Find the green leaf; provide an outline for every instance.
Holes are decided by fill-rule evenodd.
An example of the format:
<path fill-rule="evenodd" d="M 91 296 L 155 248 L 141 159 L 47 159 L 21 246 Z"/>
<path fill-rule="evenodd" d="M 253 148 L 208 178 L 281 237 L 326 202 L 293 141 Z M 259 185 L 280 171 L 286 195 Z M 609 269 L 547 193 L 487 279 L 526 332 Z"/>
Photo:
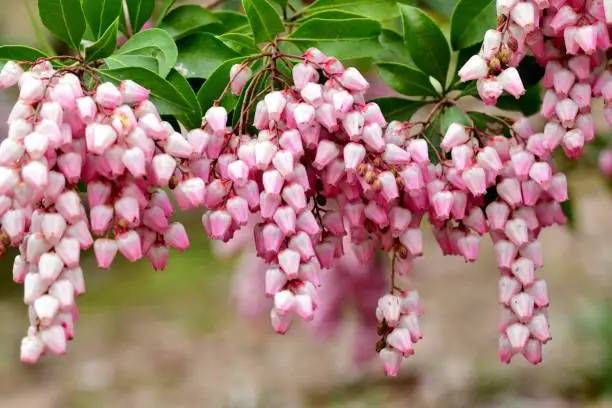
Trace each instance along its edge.
<path fill-rule="evenodd" d="M 230 71 L 231 67 L 235 64 L 241 63 L 244 59 L 244 57 L 239 57 L 225 62 L 212 73 L 197 93 L 197 98 L 204 113 L 212 106 L 215 100 L 221 98 L 222 94 L 225 89 L 229 81 Z M 236 98 L 229 92 L 226 92 L 221 101 L 228 111 L 232 109 L 236 102 Z"/>
<path fill-rule="evenodd" d="M 503 95 L 498 99 L 497 107 L 504 110 L 519 111 L 526 116 L 530 116 L 539 112 L 541 104 L 541 100 L 540 89 L 538 85 L 536 85 L 526 90 L 528 91 L 519 99 L 515 99 L 512 95 Z"/>
<path fill-rule="evenodd" d="M 296 21 L 302 23 L 314 18 L 332 20 L 332 19 L 339 20 L 351 19 L 360 18 L 364 18 L 364 15 L 354 13 L 349 11 L 330 9 L 325 9 L 322 11 L 316 12 L 311 14 L 307 14 L 303 17 Z"/>
<path fill-rule="evenodd" d="M 287 7 L 288 1 L 289 0 L 272 0 L 273 2 L 277 4 L 283 9 Z"/>
<path fill-rule="evenodd" d="M 419 9 L 415 7 L 404 5 L 400 5 L 404 32 L 404 40 L 406 45 L 418 68 L 426 74 L 435 77 L 445 89 L 450 62 L 450 48 L 444 35 L 438 26 L 429 16 Z"/>
<path fill-rule="evenodd" d="M 459 0 L 451 17 L 451 42 L 453 49 L 458 50 L 465 48 L 482 41 L 484 35 L 487 30 L 496 27 L 496 0 Z"/>
<path fill-rule="evenodd" d="M 127 5 L 132 34 L 138 33 L 146 22 L 152 17 L 156 1 L 154 0 L 125 0 Z M 120 27 L 123 33 L 128 34 L 128 29 L 125 18 L 120 18 Z"/>
<path fill-rule="evenodd" d="M 472 120 L 475 127 L 483 131 L 490 132 L 496 134 L 502 134 L 508 138 L 512 137 L 512 136 L 509 130 L 509 125 L 501 117 L 493 116 L 479 112 L 472 111 L 467 113 Z"/>
<path fill-rule="evenodd" d="M 124 68 L 131 67 L 140 67 L 157 73 L 159 70 L 158 61 L 155 57 L 136 55 L 118 55 L 116 54 L 109 57 L 106 57 L 104 61 L 108 69 Z"/>
<path fill-rule="evenodd" d="M 15 45 L 7 45 L 3 46 L 0 46 L 0 70 L 7 61 L 21 62 L 24 61 L 33 62 L 40 58 L 44 58 L 48 56 L 42 52 L 33 48 L 27 46 Z"/>
<path fill-rule="evenodd" d="M 431 144 L 428 143 L 429 147 L 429 156 L 430 160 L 433 164 L 437 164 L 440 162 L 439 158 L 438 153 L 443 154 L 439 147 L 441 143 L 442 137 L 440 130 L 440 125 L 441 119 L 438 113 L 432 121 L 430 125 L 424 132 L 425 136 Z M 433 149 L 432 145 L 436 147 L 437 151 Z"/>
<path fill-rule="evenodd" d="M 75 50 L 79 49 L 81 40 L 86 30 L 86 20 L 82 9 L 80 0 L 38 0 L 38 4 L 39 14 L 42 22 L 51 32 L 64 41 Z"/>
<path fill-rule="evenodd" d="M 445 108 L 440 118 L 441 133 L 444 135 L 452 123 L 458 123 L 467 126 L 472 126 L 473 124 L 472 119 L 460 108 L 456 106 L 450 106 L 452 107 Z"/>
<path fill-rule="evenodd" d="M 343 20 L 329 20 L 314 18 L 307 21 L 287 38 L 302 51 L 315 46 L 328 55 L 333 55 L 339 59 L 369 58 L 380 53 L 381 47 L 378 38 L 381 32 L 380 23 L 370 19 L 359 18 Z"/>
<path fill-rule="evenodd" d="M 437 93 L 431 84 L 427 75 L 415 69 L 403 64 L 387 62 L 377 63 L 382 79 L 393 89 L 398 92 L 407 96 L 436 96 Z"/>
<path fill-rule="evenodd" d="M 238 27 L 247 26 L 248 24 L 248 20 L 244 15 L 234 11 L 226 10 L 218 11 L 214 13 L 217 18 L 220 22 L 222 29 L 222 33 L 227 33 L 235 31 Z"/>
<path fill-rule="evenodd" d="M 266 0 L 242 0 L 242 4 L 244 8 L 249 24 L 251 27 L 256 42 L 261 43 L 271 41 L 279 34 L 286 30 L 280 16 L 271 4 Z"/>
<path fill-rule="evenodd" d="M 189 78 L 197 77 L 202 78 L 208 78 L 215 70 L 220 65 L 226 60 L 238 57 L 238 53 L 227 46 L 213 35 L 209 33 L 202 33 L 188 36 L 178 41 L 177 45 L 179 52 L 177 61 L 177 65 L 184 69 L 185 76 Z"/>
<path fill-rule="evenodd" d="M 331 9 L 347 11 L 354 13 L 377 20 L 387 20 L 395 18 L 399 16 L 396 0 L 318 0 L 304 10 L 308 13 Z M 401 3 L 406 3 L 406 1 L 398 1 Z"/>
<path fill-rule="evenodd" d="M 356 40 L 377 37 L 381 34 L 381 25 L 377 21 L 363 18 L 357 18 L 342 20 L 312 18 L 301 25 L 287 38 L 292 41 L 299 41 L 301 40 L 312 41 Z M 356 43 L 355 46 L 360 46 Z"/>
<path fill-rule="evenodd" d="M 166 30 L 170 35 L 176 39 L 183 37 L 197 31 L 203 27 L 217 23 L 220 23 L 220 21 L 213 12 L 199 5 L 186 5 L 173 9 L 159 24 L 159 28 Z"/>
<path fill-rule="evenodd" d="M 381 52 L 381 44 L 376 37 L 361 39 L 357 41 L 353 39 L 349 40 L 322 41 L 312 40 L 303 40 L 295 41 L 291 43 L 286 42 L 280 46 L 287 47 L 287 45 L 292 45 L 297 48 L 300 52 L 306 51 L 308 48 L 315 47 L 328 55 L 332 55 L 340 60 L 368 58 L 377 55 Z"/>
<path fill-rule="evenodd" d="M 392 97 L 374 99 L 373 102 L 377 103 L 388 121 L 400 120 L 401 121 L 409 121 L 418 110 L 426 104 L 423 102 L 417 101 L 413 101 L 405 99 Z"/>
<path fill-rule="evenodd" d="M 133 55 L 154 56 L 158 61 L 160 75 L 165 77 L 175 65 L 178 57 L 178 50 L 173 38 L 164 30 L 156 28 L 144 31 L 138 33 L 128 40 L 121 48 L 118 53 L 124 55 L 128 54 Z"/>
<path fill-rule="evenodd" d="M 177 70 L 173 69 L 167 77 L 168 82 L 173 85 L 187 102 L 189 107 L 193 112 L 188 115 L 180 115 L 176 118 L 188 128 L 192 129 L 200 127 L 202 119 L 202 113 L 201 108 L 194 92 L 191 86 L 185 77 L 180 74 Z"/>
<path fill-rule="evenodd" d="M 106 33 L 108 28 L 121 16 L 121 0 L 82 0 L 82 5 L 85 17 L 93 35 L 94 39 L 98 40 Z"/>
<path fill-rule="evenodd" d="M 108 28 L 100 38 L 95 43 L 88 47 L 85 51 L 87 61 L 93 61 L 107 57 L 112 55 L 117 45 L 117 38 L 119 19 L 117 18 Z"/>
<path fill-rule="evenodd" d="M 169 12 L 173 6 L 175 4 L 176 0 L 162 0 L 160 5 L 158 9 L 157 18 L 158 22 L 162 20 Z"/>
<path fill-rule="evenodd" d="M 253 37 L 247 35 L 235 33 L 228 33 L 217 36 L 218 39 L 224 43 L 224 44 L 238 53 L 243 55 L 248 54 L 258 53 L 259 49 L 255 45 Z"/>
<path fill-rule="evenodd" d="M 188 102 L 175 87 L 166 80 L 157 74 L 144 68 L 134 67 L 126 67 L 128 68 L 106 69 L 101 69 L 97 71 L 101 77 L 119 84 L 123 80 L 133 80 L 150 91 L 150 97 L 157 107 L 160 113 L 169 115 L 182 114 L 190 114 L 194 113 Z"/>
<path fill-rule="evenodd" d="M 379 38 L 382 48 L 380 53 L 374 58 L 378 61 L 395 61 L 416 68 L 414 61 L 410 55 L 409 51 L 405 44 L 402 36 L 394 31 L 385 29 L 383 29 Z"/>

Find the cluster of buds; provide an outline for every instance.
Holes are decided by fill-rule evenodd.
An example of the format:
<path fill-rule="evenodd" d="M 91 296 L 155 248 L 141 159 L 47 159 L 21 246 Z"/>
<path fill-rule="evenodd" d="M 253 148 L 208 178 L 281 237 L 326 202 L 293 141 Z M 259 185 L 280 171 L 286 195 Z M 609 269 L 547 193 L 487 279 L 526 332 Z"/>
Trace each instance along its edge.
<path fill-rule="evenodd" d="M 325 340 L 336 336 L 342 324 L 342 318 L 346 312 L 346 306 L 350 304 L 355 313 L 352 356 L 355 364 L 359 365 L 369 361 L 376 355 L 375 344 L 377 340 L 376 330 L 377 324 L 376 316 L 372 311 L 376 309 L 380 294 L 385 292 L 387 283 L 387 265 L 380 256 L 373 257 L 369 263 L 362 263 L 355 255 L 345 236 L 345 254 L 337 260 L 332 268 L 320 275 L 320 285 L 318 293 L 321 301 L 313 320 L 306 326 L 315 337 Z M 231 287 L 232 303 L 241 315 L 247 317 L 258 317 L 269 312 L 274 300 L 265 295 L 265 276 L 269 267 L 256 253 L 251 244 L 252 231 L 249 227 L 255 224 L 251 224 L 235 234 L 234 238 L 225 244 L 217 240 L 213 248 L 217 256 L 234 257 L 237 251 L 241 251 L 240 260 L 236 263 Z"/>
<path fill-rule="evenodd" d="M 379 322 L 378 332 L 382 337 L 377 344 L 377 350 L 384 367 L 385 373 L 390 376 L 397 376 L 402 360 L 414 354 L 413 345 L 422 338 L 418 317 L 423 313 L 419 296 L 415 290 L 410 291 L 403 291 L 398 295 L 389 294 L 380 298 L 376 310 L 376 315 Z"/>
<path fill-rule="evenodd" d="M 560 204 L 568 199 L 567 182 L 565 175 L 555 171 L 547 151 L 534 152 L 531 144 L 520 139 L 509 139 L 498 138 L 493 144 L 502 165 L 497 176 L 496 199 L 486 205 L 485 212 L 489 227 L 489 233 L 495 245 L 497 262 L 500 273 L 499 288 L 499 301 L 502 306 L 500 322 L 500 360 L 507 363 L 519 352 L 532 364 L 538 364 L 542 358 L 542 345 L 551 339 L 545 307 L 549 304 L 545 281 L 536 279 L 535 272 L 543 266 L 542 249 L 538 237 L 542 229 L 554 225 L 563 225 L 567 221 Z"/>
<path fill-rule="evenodd" d="M 412 259 L 422 254 L 422 236 L 419 227 L 423 211 L 413 217 L 408 200 L 416 210 L 425 192 L 422 174 L 430 163 L 425 140 L 409 140 L 404 124 L 396 123 L 388 127 L 378 105 L 363 100 L 369 84 L 355 68 L 345 68 L 338 60 L 310 48 L 293 67 L 293 84 L 282 91 L 271 91 L 256 105 L 253 126 L 259 131 L 256 138 L 237 135 L 226 129 L 227 113 L 222 107 L 212 107 L 206 114 L 203 130 L 216 135 L 213 149 L 208 151 L 212 166 L 205 205 L 212 209 L 202 220 L 211 238 L 227 241 L 248 221 L 250 211 L 258 218 L 254 237 L 257 254 L 269 265 L 265 278 L 265 292 L 274 300 L 271 312 L 272 325 L 277 332 L 285 334 L 295 314 L 308 322 L 321 302 L 318 293 L 320 269 L 332 269 L 337 259 L 350 251 L 359 262 L 367 265 L 371 262 L 376 249 L 395 252 L 393 269 L 400 273 L 409 271 Z M 244 67 L 236 64 L 231 73 L 231 80 L 240 82 L 231 90 L 240 92 L 251 74 L 243 77 Z"/>
<path fill-rule="evenodd" d="M 427 189 L 429 202 L 428 213 L 438 243 L 445 255 L 462 255 L 467 263 L 475 261 L 478 255 L 480 238 L 488 233 L 495 244 L 500 274 L 500 301 L 503 306 L 500 347 L 500 359 L 506 363 L 517 353 L 522 353 L 530 363 L 536 364 L 541 361 L 541 345 L 550 339 L 547 319 L 543 309 L 549 304 L 544 281 L 535 279 L 534 271 L 542 267 L 542 250 L 537 238 L 542 228 L 567 222 L 560 204 L 568 199 L 567 180 L 563 173 L 555 173 L 549 152 L 541 146 L 541 134 L 528 133 L 529 123 L 524 117 L 515 123 L 514 128 L 523 132 L 512 129 L 513 139 L 490 135 L 484 131 L 455 123 L 450 125 L 441 142 L 441 149 L 451 157 L 437 166 L 431 166 Z"/>
<path fill-rule="evenodd" d="M 431 122 L 387 122 L 377 104 L 364 101 L 369 84 L 359 72 L 314 48 L 298 57 L 275 53 L 270 67 L 273 87 L 281 81 L 286 86 L 253 98 L 262 70 L 254 78 L 246 62 L 232 67 L 227 91 L 246 96 L 237 129 L 228 125 L 228 111 L 217 104 L 206 111 L 201 128 L 182 134 L 162 120 L 146 89 L 129 80 L 120 84 L 102 83 L 89 92 L 79 77 L 65 69 L 55 70 L 47 60 L 33 64 L 25 74 L 19 64 L 7 63 L 0 73 L 0 87 L 19 85 L 20 98 L 9 118 L 9 137 L 0 144 L 0 188 L 1 244 L 21 249 L 14 266 L 14 279 L 24 284 L 31 326 L 22 346 L 22 361 L 33 362 L 45 353 L 64 354 L 77 315 L 74 298 L 85 290 L 79 252 L 92 247 L 99 267 L 107 270 L 119 252 L 132 263 L 147 256 L 156 271 L 166 267 L 170 247 L 183 252 L 190 244 L 183 225 L 169 221 L 175 210 L 166 191 L 170 190 L 181 210 L 206 207 L 201 223 L 210 238 L 235 246 L 253 239 L 255 254 L 262 262 L 249 264 L 250 276 L 235 287 L 251 309 L 255 304 L 253 277 L 257 278 L 270 306 L 273 330 L 285 334 L 296 316 L 313 324 L 320 333 L 334 333 L 343 302 L 357 298 L 359 329 L 356 357 L 360 361 L 370 354 L 362 351 L 371 339 L 388 375 L 397 375 L 401 361 L 414 353 L 413 345 L 422 338 L 418 320 L 423 312 L 417 291 L 400 289 L 395 277 L 409 274 L 414 260 L 423 254 L 422 220 L 427 217 L 444 255 L 462 255 L 466 262 L 476 261 L 481 237 L 488 233 L 495 244 L 500 274 L 500 301 L 503 306 L 499 357 L 506 362 L 520 352 L 533 364 L 541 361 L 541 345 L 550 339 L 545 309 L 548 304 L 545 282 L 535 279 L 535 271 L 542 266 L 541 247 L 537 240 L 541 228 L 566 222 L 560 204 L 568 197 L 566 176 L 555 172 L 549 153 L 578 129 L 570 130 L 561 117 L 552 119 L 542 133 L 535 133 L 526 119 L 516 121 L 510 139 L 454 123 L 446 129 L 439 151 L 422 133 Z M 518 98 L 524 91 L 514 67 L 526 48 L 514 39 L 518 29 L 533 31 L 521 16 L 525 8 L 519 2 L 497 38 L 490 32 L 485 46 L 460 73 L 463 79 L 479 79 L 482 98 L 492 103 L 499 97 L 495 83 Z M 375 254 L 379 250 L 391 254 L 389 283 Z M 292 67 L 290 84 L 276 70 L 277 62 Z M 86 205 L 81 202 L 78 185 L 86 187 Z M 444 100 L 434 108 L 431 117 L 446 106 Z M 255 118 L 243 128 L 253 106 Z M 486 70 L 478 71 L 479 58 L 484 61 Z M 433 150 L 439 163 L 429 158 Z"/>
<path fill-rule="evenodd" d="M 515 69 L 527 53 L 531 52 L 539 64 L 546 68 L 542 83 L 548 90 L 543 99 L 541 113 L 549 122 L 541 142 L 546 150 L 551 152 L 560 145 L 569 158 L 578 158 L 581 154 L 585 143 L 594 139 L 595 135 L 591 106 L 593 98 L 603 97 L 606 105 L 605 111 L 607 120 L 612 124 L 612 75 L 607 69 L 601 70 L 606 60 L 604 53 L 612 45 L 607 26 L 612 20 L 612 8 L 603 0 L 579 1 L 539 1 L 497 0 L 498 29 L 487 31 L 480 54 L 472 57 L 458 73 L 463 81 L 478 79 L 481 98 L 486 104 L 495 104 L 503 89 L 516 97 L 520 96 L 520 79 Z M 501 63 L 510 66 L 495 80 L 490 75 Z M 510 68 L 514 70 L 511 75 L 506 74 Z"/>
<path fill-rule="evenodd" d="M 125 81 L 118 87 L 110 83 L 102 83 L 90 93 L 77 75 L 66 70 L 55 70 L 49 61 L 42 61 L 32 65 L 26 73 L 20 64 L 8 62 L 0 73 L 0 87 L 19 86 L 19 98 L 8 119 L 9 135 L 0 145 L 0 194 L 2 222 L 2 251 L 7 246 L 18 247 L 20 252 L 14 261 L 13 276 L 15 281 L 24 284 L 24 301 L 29 306 L 30 328 L 22 343 L 21 357 L 24 362 L 35 362 L 44 354 L 64 354 L 67 342 L 74 336 L 73 324 L 78 315 L 74 298 L 85 291 L 83 272 L 79 265 L 81 251 L 93 247 L 100 268 L 110 267 L 118 251 L 132 263 L 147 255 L 155 269 L 164 269 L 168 258 L 168 247 L 184 250 L 189 244 L 183 225 L 168 223 L 174 209 L 166 194 L 158 187 L 173 187 L 180 206 L 187 209 L 198 205 L 203 201 L 204 185 L 202 180 L 192 176 L 189 166 L 198 157 L 197 148 L 199 133 L 187 140 L 161 120 L 154 105 L 148 99 L 149 91 L 132 81 Z M 79 184 L 87 187 L 87 208 L 83 205 L 79 192 Z"/>

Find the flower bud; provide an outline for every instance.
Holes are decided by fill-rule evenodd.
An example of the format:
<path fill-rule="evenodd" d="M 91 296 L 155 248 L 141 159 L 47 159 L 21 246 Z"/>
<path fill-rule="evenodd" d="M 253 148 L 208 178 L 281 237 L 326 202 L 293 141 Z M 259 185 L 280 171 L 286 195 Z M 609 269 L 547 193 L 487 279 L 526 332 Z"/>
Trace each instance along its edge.
<path fill-rule="evenodd" d="M 123 103 L 130 104 L 137 104 L 142 102 L 148 99 L 150 92 L 148 90 L 137 83 L 131 80 L 126 80 L 121 82 L 119 89 L 121 93 L 123 99 Z"/>
<path fill-rule="evenodd" d="M 240 95 L 246 84 L 252 76 L 252 72 L 250 68 L 246 65 L 240 64 L 236 64 L 231 67 L 230 71 L 230 75 L 231 91 L 234 95 Z"/>

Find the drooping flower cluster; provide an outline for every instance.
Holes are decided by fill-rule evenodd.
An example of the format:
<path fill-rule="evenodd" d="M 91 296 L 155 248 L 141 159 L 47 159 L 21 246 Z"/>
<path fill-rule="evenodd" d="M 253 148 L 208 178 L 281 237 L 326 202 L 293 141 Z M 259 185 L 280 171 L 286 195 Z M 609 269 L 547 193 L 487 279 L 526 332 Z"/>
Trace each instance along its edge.
<path fill-rule="evenodd" d="M 228 240 L 235 230 L 247 222 L 249 208 L 261 218 L 255 229 L 255 244 L 258 255 L 271 265 L 266 273 L 266 293 L 275 299 L 271 315 L 274 329 L 283 334 L 288 328 L 294 314 L 309 321 L 320 303 L 317 291 L 319 269 L 330 269 L 344 252 L 343 238 L 348 235 L 355 254 L 361 262 L 369 262 L 379 239 L 383 239 L 384 249 L 391 250 L 410 227 L 411 212 L 398 206 L 401 176 L 394 166 L 411 163 L 410 154 L 399 146 L 386 143 L 384 132 L 386 123 L 377 105 L 364 103 L 363 93 L 369 85 L 355 68 L 345 69 L 339 61 L 313 49 L 305 53 L 304 60 L 293 67 L 293 87 L 269 93 L 257 104 L 253 126 L 260 131 L 255 139 L 232 134 L 219 139 L 223 149 L 208 157 L 217 164 L 206 192 L 216 191 L 218 195 L 204 203 L 214 210 L 204 217 L 204 225 L 212 238 Z M 222 107 L 213 107 L 206 113 L 204 130 L 212 133 L 225 131 L 227 114 Z M 416 255 L 420 255 L 420 230 L 413 237 L 407 238 Z M 239 79 L 243 69 L 238 66 L 232 69 L 232 79 Z M 328 79 L 322 86 L 319 82 L 320 73 Z M 427 148 L 418 152 L 427 161 Z M 409 252 L 404 248 L 404 259 Z"/>
<path fill-rule="evenodd" d="M 399 288 L 396 277 L 409 274 L 414 260 L 423 254 L 422 220 L 427 217 L 444 255 L 461 255 L 468 263 L 477 260 L 480 238 L 488 232 L 495 244 L 500 272 L 500 302 L 503 306 L 499 357 L 506 362 L 520 352 L 533 364 L 541 360 L 541 344 L 550 339 L 545 311 L 548 302 L 545 284 L 533 275 L 543 262 L 537 237 L 542 228 L 565 221 L 560 205 L 568 197 L 565 176 L 555 172 L 546 143 L 547 137 L 567 130 L 551 121 L 542 134 L 535 134 L 526 120 L 518 120 L 511 130 L 512 138 L 455 123 L 448 127 L 438 148 L 423 134 L 434 116 L 450 102 L 440 101 L 425 122 L 387 122 L 377 104 L 363 100 L 369 84 L 358 71 L 313 48 L 300 57 L 274 53 L 269 66 L 254 76 L 247 62 L 232 67 L 227 90 L 246 96 L 236 127 L 228 127 L 228 112 L 217 104 L 206 111 L 201 128 L 181 134 L 161 119 L 146 90 L 132 81 L 99 84 L 89 93 L 80 77 L 42 61 L 23 74 L 20 64 L 6 64 L 0 74 L 0 86 L 20 85 L 20 97 L 9 119 L 9 137 L 0 144 L 0 168 L 3 244 L 21 247 L 14 268 L 15 281 L 24 282 L 31 326 L 22 346 L 22 360 L 33 363 L 44 353 L 63 354 L 76 316 L 74 297 L 85 290 L 79 259 L 80 251 L 93 247 L 99 268 L 108 269 L 119 252 L 131 262 L 147 256 L 157 271 L 167 266 L 169 248 L 184 250 L 190 244 L 183 225 L 169 222 L 174 210 L 165 189 L 170 188 L 181 210 L 205 206 L 202 225 L 210 237 L 223 242 L 236 241 L 237 232 L 251 234 L 256 254 L 265 264 L 261 285 L 272 306 L 270 314 L 274 331 L 285 334 L 296 315 L 325 331 L 333 331 L 342 302 L 357 297 L 361 330 L 378 325 L 368 336 L 360 335 L 360 344 L 379 335 L 375 348 L 388 375 L 397 375 L 401 361 L 414 353 L 413 345 L 421 339 L 419 320 L 423 310 L 417 291 Z M 391 254 L 389 287 L 386 291 L 376 250 Z M 261 98 L 253 96 L 263 72 L 272 74 Z M 276 71 L 279 63 L 292 67 L 292 79 Z M 82 205 L 78 185 L 86 188 L 86 205 Z M 514 81 L 503 89 L 521 95 Z M 254 107 L 254 118 L 250 120 L 249 106 Z"/>
<path fill-rule="evenodd" d="M 9 135 L 0 145 L 0 199 L 2 203 L 2 245 L 19 247 L 20 254 L 15 259 L 13 270 L 14 281 L 24 284 L 24 300 L 29 309 L 30 327 L 21 347 L 21 357 L 24 362 L 35 362 L 43 354 L 64 354 L 67 340 L 72 339 L 74 322 L 78 315 L 74 298 L 85 291 L 83 272 L 79 266 L 80 252 L 93 247 L 99 267 L 109 268 L 118 252 L 133 263 L 147 255 L 155 269 L 164 269 L 168 258 L 168 247 L 185 250 L 189 242 L 183 225 L 167 221 L 174 211 L 164 191 L 156 188 L 172 185 L 181 208 L 197 206 L 203 201 L 204 181 L 190 175 L 190 160 L 197 157 L 200 131 L 193 133 L 186 139 L 161 120 L 154 105 L 148 99 L 148 91 L 132 81 L 125 81 L 118 87 L 105 82 L 89 93 L 78 76 L 68 71 L 55 70 L 48 61 L 33 64 L 26 73 L 18 64 L 7 62 L 0 74 L 0 87 L 5 88 L 19 84 L 19 99 L 9 116 Z M 87 210 L 81 201 L 79 183 L 87 187 Z"/>
<path fill-rule="evenodd" d="M 516 68 L 527 54 L 531 53 L 546 70 L 542 83 L 548 90 L 543 99 L 541 113 L 549 122 L 543 134 L 538 134 L 536 143 L 550 153 L 560 145 L 568 157 L 577 158 L 581 155 L 584 145 L 595 137 L 594 122 L 591 113 L 592 98 L 603 97 L 606 105 L 605 112 L 607 120 L 612 123 L 612 75 L 605 65 L 607 59 L 604 53 L 612 46 L 607 25 L 612 21 L 612 6 L 605 0 L 573 1 L 569 0 L 539 1 L 497 0 L 497 8 L 499 27 L 486 33 L 480 53 L 472 57 L 458 73 L 463 81 L 477 79 L 480 96 L 485 103 L 494 105 L 504 90 L 517 98 L 525 92 Z"/>
<path fill-rule="evenodd" d="M 385 292 L 387 283 L 387 265 L 380 256 L 374 256 L 368 264 L 360 262 L 352 250 L 348 237 L 345 237 L 344 255 L 338 259 L 333 267 L 318 276 L 319 295 L 321 302 L 313 319 L 306 327 L 312 330 L 313 335 L 322 339 L 329 339 L 337 333 L 340 327 L 348 304 L 355 311 L 352 357 L 355 364 L 362 364 L 372 359 L 376 354 L 375 344 L 377 340 L 377 320 L 374 313 L 380 294 Z M 246 317 L 257 317 L 270 311 L 274 301 L 265 295 L 265 277 L 268 266 L 255 252 L 251 245 L 252 234 L 248 227 L 236 233 L 233 239 L 226 243 L 217 241 L 214 247 L 216 255 L 225 257 L 234 256 L 237 251 L 243 251 L 235 267 L 232 283 L 232 303 L 240 314 Z"/>

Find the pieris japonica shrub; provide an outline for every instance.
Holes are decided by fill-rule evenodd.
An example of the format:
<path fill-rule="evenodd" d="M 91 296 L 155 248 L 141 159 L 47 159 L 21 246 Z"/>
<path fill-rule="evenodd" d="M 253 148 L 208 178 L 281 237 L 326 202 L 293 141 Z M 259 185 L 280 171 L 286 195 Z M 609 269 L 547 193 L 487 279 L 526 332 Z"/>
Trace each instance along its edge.
<path fill-rule="evenodd" d="M 21 347 L 21 361 L 34 364 L 42 355 L 64 355 L 78 317 L 76 298 L 85 292 L 85 272 L 80 267 L 81 253 L 92 249 L 100 269 L 109 269 L 118 255 L 134 262 L 147 258 L 154 270 L 163 270 L 169 259 L 190 246 L 184 225 L 172 219 L 177 210 L 200 211 L 203 230 L 211 239 L 248 251 L 235 279 L 234 291 L 245 314 L 267 309 L 273 330 L 284 335 L 297 318 L 309 322 L 324 336 L 335 332 L 345 302 L 357 308 L 356 361 L 377 353 L 387 374 L 396 376 L 402 360 L 411 356 L 423 335 L 418 324 L 430 299 L 421 299 L 415 287 L 401 287 L 398 277 L 410 275 L 414 259 L 423 256 L 423 232 L 431 230 L 443 254 L 474 263 L 483 238 L 493 241 L 499 274 L 499 322 L 491 322 L 491 337 L 497 324 L 500 360 L 507 364 L 518 354 L 534 365 L 542 362 L 542 346 L 550 340 L 547 286 L 539 272 L 543 265 L 542 229 L 567 223 L 568 180 L 557 164 L 562 156 L 579 160 L 585 144 L 596 139 L 592 99 L 603 98 L 605 119 L 612 122 L 612 76 L 608 62 L 612 0 L 458 0 L 450 22 L 450 40 L 428 12 L 400 2 L 318 0 L 307 6 L 287 0 L 242 0 L 242 13 L 195 5 L 175 6 L 172 0 L 38 0 L 40 19 L 50 32 L 74 49 L 71 55 L 55 55 L 24 46 L 0 46 L 0 88 L 16 90 L 17 100 L 7 120 L 10 130 L 0 145 L 0 249 L 17 248 L 12 279 L 23 286 L 29 322 Z M 399 96 L 368 100 L 369 74 L 378 74 Z M 598 162 L 604 174 L 612 175 L 612 152 L 603 149 Z M 546 125 L 536 129 L 528 117 L 539 113 Z"/>

